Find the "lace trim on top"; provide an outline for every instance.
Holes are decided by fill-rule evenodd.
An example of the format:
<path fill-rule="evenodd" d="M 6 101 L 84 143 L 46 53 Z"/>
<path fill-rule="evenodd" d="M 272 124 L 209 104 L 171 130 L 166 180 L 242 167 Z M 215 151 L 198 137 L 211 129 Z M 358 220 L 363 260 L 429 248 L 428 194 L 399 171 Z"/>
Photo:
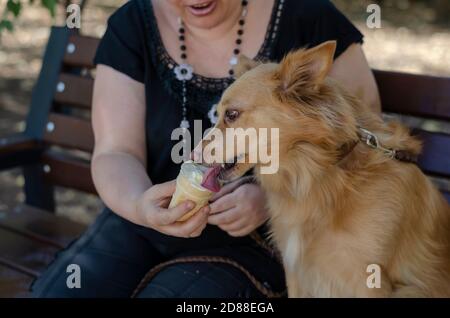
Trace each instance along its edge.
<path fill-rule="evenodd" d="M 181 95 L 182 85 L 181 81 L 177 80 L 172 69 L 179 64 L 168 54 L 163 44 L 158 27 L 151 0 L 142 0 L 145 21 L 149 36 L 151 59 L 164 85 L 177 100 L 181 102 Z M 228 77 L 222 78 L 215 78 L 207 77 L 194 73 L 192 79 L 186 83 L 188 90 L 188 109 L 193 107 L 205 114 L 209 111 L 211 105 L 217 101 L 221 94 L 234 80 Z M 270 60 L 272 55 L 272 50 L 278 37 L 279 25 L 282 16 L 285 0 L 275 0 L 269 24 L 266 30 L 266 35 L 263 43 L 254 59 L 265 62 Z"/>

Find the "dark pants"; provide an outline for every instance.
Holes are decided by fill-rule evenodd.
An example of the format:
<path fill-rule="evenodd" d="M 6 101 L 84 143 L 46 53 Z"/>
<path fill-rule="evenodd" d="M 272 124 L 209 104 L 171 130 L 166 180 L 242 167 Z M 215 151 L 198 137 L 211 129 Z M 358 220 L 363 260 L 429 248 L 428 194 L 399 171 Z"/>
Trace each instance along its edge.
<path fill-rule="evenodd" d="M 44 274 L 33 283 L 32 292 L 35 297 L 130 297 L 148 271 L 159 263 L 183 256 L 225 256 L 237 262 L 250 272 L 267 287 L 277 292 L 284 291 L 284 274 L 281 265 L 272 255 L 249 238 L 232 238 L 213 226 L 208 226 L 200 238 L 182 239 L 165 236 L 155 231 L 132 224 L 106 209 L 81 237 L 60 253 Z M 139 292 L 137 297 L 264 297 L 261 293 L 242 271 L 228 264 L 212 263 L 181 263 L 165 267 L 152 278 Z M 73 273 L 66 269 L 71 264 L 79 265 L 81 288 L 69 288 L 67 284 L 68 277 Z"/>

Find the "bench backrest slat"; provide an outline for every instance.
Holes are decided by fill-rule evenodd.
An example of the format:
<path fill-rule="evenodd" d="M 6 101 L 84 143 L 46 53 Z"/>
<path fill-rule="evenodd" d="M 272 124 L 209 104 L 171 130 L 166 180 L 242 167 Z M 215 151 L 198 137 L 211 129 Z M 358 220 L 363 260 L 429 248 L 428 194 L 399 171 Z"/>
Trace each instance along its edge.
<path fill-rule="evenodd" d="M 47 168 L 44 175 L 45 181 L 55 185 L 71 188 L 89 193 L 96 194 L 96 192 L 91 175 L 89 162 L 82 161 L 77 158 L 50 151 L 46 151 L 42 157 L 42 164 Z"/>
<path fill-rule="evenodd" d="M 383 107 L 383 111 L 444 120 L 450 120 L 450 78 L 428 76 L 424 75 L 417 75 L 386 71 L 375 70 L 374 74 L 377 80 L 378 85 Z"/>
<path fill-rule="evenodd" d="M 412 131 L 423 141 L 423 149 L 419 159 L 419 166 L 426 172 L 433 175 L 445 178 L 450 178 L 450 136 L 445 134 L 427 132 L 422 130 L 416 130 Z"/>
<path fill-rule="evenodd" d="M 437 120 L 443 125 L 449 125 L 450 121 L 450 78 L 408 74 L 389 71 L 383 71 L 375 70 L 374 73 L 379 89 L 384 112 L 417 117 L 421 119 L 430 119 Z M 423 149 L 419 159 L 419 165 L 424 172 L 435 177 L 439 177 L 443 183 L 441 185 L 444 194 L 450 202 L 450 197 L 449 193 L 450 185 L 450 136 L 445 133 L 425 131 L 422 127 L 415 127 L 412 132 L 418 136 L 423 142 Z M 447 186 L 443 185 L 447 180 Z"/>
<path fill-rule="evenodd" d="M 63 61 L 66 65 L 74 66 L 92 68 L 94 67 L 93 60 L 99 43 L 99 39 L 94 37 L 82 36 L 78 34 L 72 34 L 69 39 Z"/>
<path fill-rule="evenodd" d="M 50 113 L 48 119 L 46 129 L 43 140 L 47 143 L 67 148 L 71 148 L 81 150 L 88 152 L 92 152 L 94 145 L 94 138 L 91 124 L 88 120 L 55 113 Z"/>
<path fill-rule="evenodd" d="M 443 191 L 443 194 L 447 201 L 448 202 L 450 202 L 450 192 L 447 191 Z"/>
<path fill-rule="evenodd" d="M 77 107 L 81 108 L 90 109 L 92 102 L 93 84 L 94 80 L 88 77 L 84 77 L 77 75 L 65 73 L 61 73 L 59 77 L 54 98 L 54 101 L 61 104 Z"/>

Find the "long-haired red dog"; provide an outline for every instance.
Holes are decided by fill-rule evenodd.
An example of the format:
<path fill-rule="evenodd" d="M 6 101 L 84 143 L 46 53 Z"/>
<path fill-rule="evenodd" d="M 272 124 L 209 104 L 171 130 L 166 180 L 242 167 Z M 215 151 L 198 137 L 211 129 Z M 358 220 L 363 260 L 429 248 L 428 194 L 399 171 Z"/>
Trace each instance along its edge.
<path fill-rule="evenodd" d="M 333 62 L 336 42 L 327 42 L 317 47 L 291 53 L 279 64 L 259 64 L 242 57 L 236 72 L 240 77 L 225 92 L 218 107 L 219 120 L 215 128 L 226 134 L 226 128 L 279 128 L 279 171 L 274 174 L 261 174 L 262 163 L 238 163 L 226 166 L 221 175 L 224 180 L 232 180 L 240 177 L 250 169 L 254 168 L 257 179 L 265 190 L 271 215 L 271 226 L 273 238 L 283 257 L 289 297 L 450 297 L 450 209 L 445 199 L 415 164 L 407 162 L 420 152 L 420 145 L 401 124 L 385 124 L 380 117 L 327 76 Z M 367 285 L 368 267 L 371 263 L 381 270 L 379 289 Z M 240 153 L 239 157 L 249 158 L 250 153 Z M 203 140 L 202 147 L 215 141 Z"/>

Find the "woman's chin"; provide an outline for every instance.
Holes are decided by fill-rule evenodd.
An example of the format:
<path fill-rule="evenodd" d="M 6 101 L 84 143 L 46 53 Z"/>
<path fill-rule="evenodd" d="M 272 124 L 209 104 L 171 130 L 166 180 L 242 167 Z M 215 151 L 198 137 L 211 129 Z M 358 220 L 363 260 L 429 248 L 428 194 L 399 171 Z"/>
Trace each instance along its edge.
<path fill-rule="evenodd" d="M 221 17 L 209 16 L 208 17 L 204 17 L 200 18 L 192 17 L 187 18 L 184 19 L 185 23 L 196 28 L 201 29 L 205 29 L 205 30 L 214 28 L 215 27 L 221 23 Z"/>

